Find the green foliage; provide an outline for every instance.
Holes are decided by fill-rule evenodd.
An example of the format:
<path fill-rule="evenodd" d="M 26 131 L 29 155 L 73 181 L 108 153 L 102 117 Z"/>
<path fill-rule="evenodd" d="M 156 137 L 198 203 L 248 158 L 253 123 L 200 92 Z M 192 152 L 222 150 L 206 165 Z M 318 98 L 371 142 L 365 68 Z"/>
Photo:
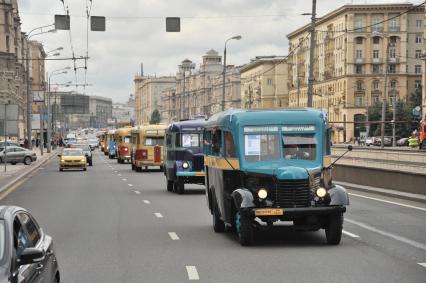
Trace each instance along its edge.
<path fill-rule="evenodd" d="M 151 115 L 150 124 L 159 124 L 161 120 L 161 116 L 159 110 L 157 109 L 155 109 L 152 113 Z"/>

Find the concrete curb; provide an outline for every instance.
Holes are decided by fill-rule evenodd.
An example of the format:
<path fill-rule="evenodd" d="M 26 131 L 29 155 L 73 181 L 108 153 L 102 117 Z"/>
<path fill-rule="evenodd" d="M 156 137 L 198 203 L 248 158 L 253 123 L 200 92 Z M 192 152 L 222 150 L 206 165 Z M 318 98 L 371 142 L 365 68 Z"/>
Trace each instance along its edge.
<path fill-rule="evenodd" d="M 56 156 L 57 150 L 55 150 L 51 156 L 47 158 L 29 170 L 21 174 L 11 181 L 5 185 L 1 187 L 0 188 L 0 193 L 4 192 L 5 191 L 11 187 L 17 182 L 23 178 L 30 174 L 45 164 L 49 161 L 55 156 Z"/>
<path fill-rule="evenodd" d="M 334 181 L 335 184 L 341 185 L 348 189 L 365 192 L 377 194 L 385 196 L 393 197 L 417 202 L 426 203 L 426 195 L 416 194 L 404 192 L 400 192 L 393 190 L 363 185 L 360 185 L 346 182 Z"/>

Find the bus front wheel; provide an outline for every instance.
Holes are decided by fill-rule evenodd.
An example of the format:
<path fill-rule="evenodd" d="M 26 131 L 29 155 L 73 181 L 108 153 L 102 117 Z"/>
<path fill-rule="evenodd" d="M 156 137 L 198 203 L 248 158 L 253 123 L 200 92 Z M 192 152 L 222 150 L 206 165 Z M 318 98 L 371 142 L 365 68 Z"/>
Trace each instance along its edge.
<path fill-rule="evenodd" d="M 343 213 L 336 213 L 338 214 L 333 214 L 328 217 L 328 222 L 326 227 L 325 228 L 326 237 L 328 245 L 338 245 L 340 242 L 342 234 L 343 224 Z"/>
<path fill-rule="evenodd" d="M 173 190 L 174 182 L 169 180 L 167 180 L 167 191 L 172 192 Z"/>
<path fill-rule="evenodd" d="M 184 182 L 183 178 L 179 177 L 178 178 L 176 182 L 175 181 L 176 189 L 177 193 L 181 195 L 184 194 L 185 190 L 184 186 Z"/>
<path fill-rule="evenodd" d="M 243 246 L 248 246 L 253 245 L 254 239 L 254 234 L 253 219 L 249 216 L 251 215 L 245 215 L 241 210 L 237 210 L 235 218 L 235 226 L 240 244 Z"/>

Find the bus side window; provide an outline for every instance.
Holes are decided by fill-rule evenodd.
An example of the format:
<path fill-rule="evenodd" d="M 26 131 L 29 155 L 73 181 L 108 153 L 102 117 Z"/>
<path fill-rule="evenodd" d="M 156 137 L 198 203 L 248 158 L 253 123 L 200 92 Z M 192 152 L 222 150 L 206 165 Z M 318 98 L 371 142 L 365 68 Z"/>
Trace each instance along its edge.
<path fill-rule="evenodd" d="M 214 129 L 216 130 L 212 131 L 212 154 L 216 156 L 221 156 L 219 155 L 223 154 L 222 149 L 223 149 L 222 142 L 222 134 L 221 130 Z"/>
<path fill-rule="evenodd" d="M 236 157 L 236 153 L 234 141 L 233 137 L 231 132 L 226 131 L 225 133 L 224 131 L 224 143 L 225 157 L 234 158 Z"/>
<path fill-rule="evenodd" d="M 171 134 L 167 134 L 166 137 L 166 145 L 167 147 L 171 147 L 172 145 L 172 136 Z"/>
<path fill-rule="evenodd" d="M 181 141 L 180 142 L 181 138 L 181 137 L 180 133 L 176 133 L 175 138 L 175 147 L 180 147 Z"/>

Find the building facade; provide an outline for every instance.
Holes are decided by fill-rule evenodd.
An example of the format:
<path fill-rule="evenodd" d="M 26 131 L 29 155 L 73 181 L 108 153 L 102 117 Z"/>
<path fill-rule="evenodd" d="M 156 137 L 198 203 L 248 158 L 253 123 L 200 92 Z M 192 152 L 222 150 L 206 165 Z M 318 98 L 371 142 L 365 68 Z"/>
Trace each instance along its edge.
<path fill-rule="evenodd" d="M 421 83 L 422 68 L 421 63 L 421 51 L 424 46 L 423 37 L 423 27 L 424 7 L 414 8 L 412 4 L 361 4 L 357 5 L 345 5 L 320 18 L 317 22 L 314 74 L 315 79 L 314 86 L 313 107 L 322 109 L 326 112 L 332 128 L 332 141 L 337 142 L 346 142 L 359 136 L 365 124 L 358 124 L 354 122 L 365 120 L 367 109 L 376 102 L 382 101 L 385 93 L 385 59 L 389 58 L 388 74 L 386 90 L 386 99 L 392 103 L 396 99 L 404 99 L 416 89 Z M 289 85 L 290 89 L 289 106 L 294 107 L 302 107 L 307 106 L 307 88 L 309 69 L 309 24 L 291 33 L 287 36 L 289 40 Z"/>
<path fill-rule="evenodd" d="M 150 123 L 151 115 L 155 109 L 160 111 L 160 107 L 162 99 L 162 92 L 166 89 L 172 87 L 176 85 L 176 78 L 172 76 L 154 77 L 148 76 L 136 76 L 134 81 L 135 81 L 135 108 L 136 123 L 139 125 Z"/>
<path fill-rule="evenodd" d="M 116 125 L 134 125 L 134 107 L 128 105 L 128 103 L 113 103 L 112 110 L 112 118 L 114 121 Z"/>
<path fill-rule="evenodd" d="M 108 127 L 108 122 L 112 117 L 112 99 L 100 96 L 91 95 L 89 98 L 89 103 L 90 123 L 90 127 L 95 128 L 104 128 Z"/>
<path fill-rule="evenodd" d="M 214 50 L 209 50 L 202 58 L 202 62 L 197 70 L 196 64 L 188 59 L 183 60 L 179 66 L 176 75 L 176 86 L 165 90 L 162 95 L 162 118 L 165 123 L 189 118 L 195 115 L 205 115 L 210 116 L 221 111 L 222 99 L 222 88 L 223 84 L 222 77 L 223 70 L 222 57 Z M 239 68 L 229 65 L 226 70 L 225 91 L 225 108 L 236 108 L 240 107 L 240 77 Z"/>
<path fill-rule="evenodd" d="M 423 120 L 426 121 L 426 42 L 423 42 L 423 65 L 422 88 L 422 108 Z M 425 6 L 424 17 L 423 21 L 424 31 L 423 36 L 423 40 L 426 40 L 426 4 Z"/>
<path fill-rule="evenodd" d="M 267 108 L 288 107 L 288 97 L 289 93 L 288 88 L 288 67 L 286 57 L 282 56 L 258 56 L 245 65 L 241 69 L 241 107 L 246 108 Z"/>
<path fill-rule="evenodd" d="M 27 91 L 27 69 L 26 71 L 27 42 L 24 35 L 21 31 L 21 24 L 18 9 L 18 5 L 17 0 L 3 1 L 0 1 L 0 104 L 8 103 L 13 104 L 17 104 L 19 108 L 19 123 L 18 121 L 19 134 L 18 138 L 24 138 L 26 126 L 26 113 L 27 107 L 26 103 Z"/>

